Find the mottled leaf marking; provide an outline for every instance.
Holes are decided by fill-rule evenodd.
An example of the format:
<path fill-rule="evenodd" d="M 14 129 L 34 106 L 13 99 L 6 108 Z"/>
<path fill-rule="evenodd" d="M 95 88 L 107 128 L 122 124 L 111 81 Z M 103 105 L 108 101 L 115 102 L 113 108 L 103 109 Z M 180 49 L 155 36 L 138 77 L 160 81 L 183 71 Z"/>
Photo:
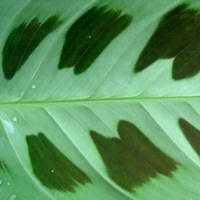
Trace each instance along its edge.
<path fill-rule="evenodd" d="M 34 135 L 30 135 L 26 137 L 26 141 L 27 141 L 30 158 L 34 174 L 41 182 L 44 185 L 50 189 L 55 189 L 61 191 L 66 191 L 75 192 L 75 188 L 80 184 L 85 184 L 91 182 L 91 179 L 80 169 L 74 164 L 62 153 L 59 150 L 43 133 L 39 133 L 38 136 Z"/>
<path fill-rule="evenodd" d="M 45 37 L 59 26 L 61 22 L 58 17 L 59 16 L 53 16 L 49 18 L 45 21 L 46 22 L 41 23 L 38 18 L 34 18 L 29 24 L 23 23 L 13 30 L 8 37 L 5 43 L 3 51 L 3 64 L 2 62 L 4 77 L 9 80 L 13 78 L 13 77 L 32 53 Z"/>
<path fill-rule="evenodd" d="M 172 72 L 172 78 L 175 80 L 179 80 L 192 77 L 197 74 L 200 70 L 200 40 L 199 36 L 200 28 L 200 15 L 197 10 L 192 9 L 188 9 L 186 4 L 182 4 L 166 14 L 161 20 L 156 31 L 150 39 L 146 46 L 142 52 L 138 60 L 134 69 L 135 72 L 140 72 L 148 67 L 152 64 L 159 59 L 167 59 L 174 58 Z"/>
<path fill-rule="evenodd" d="M 172 175 L 172 171 L 176 169 L 176 162 L 174 161 L 168 156 L 164 153 L 149 140 L 135 125 L 130 123 L 131 122 L 124 121 L 120 121 L 118 125 L 118 132 L 121 139 L 124 142 L 135 152 L 144 160 L 148 162 L 157 172 L 166 176 L 170 176 Z"/>
<path fill-rule="evenodd" d="M 195 127 L 190 123 L 186 120 L 182 118 L 180 118 L 179 121 L 179 125 L 182 131 L 189 142 L 199 156 L 200 156 L 200 130 Z"/>
<path fill-rule="evenodd" d="M 104 7 L 99 8 L 95 7 L 87 12 L 75 22 L 72 26 L 68 31 L 65 37 L 65 40 L 62 51 L 58 68 L 61 69 L 67 67 L 74 67 L 74 73 L 79 74 L 83 72 L 89 68 L 89 67 L 114 38 L 118 36 L 131 22 L 132 18 L 128 15 L 122 15 L 120 11 L 111 10 Z"/>
<path fill-rule="evenodd" d="M 8 168 L 4 161 L 1 161 L 0 159 L 0 171 L 1 169 L 4 173 L 8 172 Z"/>
<path fill-rule="evenodd" d="M 177 169 L 178 163 L 164 153 L 153 144 L 135 125 L 129 122 L 125 121 L 120 121 L 118 125 L 118 132 L 120 139 L 112 137 L 113 138 L 108 138 L 94 131 L 91 131 L 90 134 L 105 164 L 107 168 L 109 174 L 112 179 L 119 185 L 126 190 L 133 191 L 137 187 L 142 186 L 146 182 L 150 180 L 150 178 L 155 178 L 159 174 L 170 177 L 172 176 L 172 172 Z"/>
<path fill-rule="evenodd" d="M 4 169 L 3 162 L 4 161 L 0 161 L 0 169 L 3 170 Z"/>

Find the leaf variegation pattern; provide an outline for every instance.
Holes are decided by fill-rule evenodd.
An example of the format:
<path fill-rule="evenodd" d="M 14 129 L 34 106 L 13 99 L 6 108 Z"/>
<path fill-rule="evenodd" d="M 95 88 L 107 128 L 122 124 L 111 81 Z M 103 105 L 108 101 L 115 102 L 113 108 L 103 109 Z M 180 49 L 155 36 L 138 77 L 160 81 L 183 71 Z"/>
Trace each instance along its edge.
<path fill-rule="evenodd" d="M 95 0 L 77 1 L 63 0 L 59 1 L 51 0 L 47 1 L 37 0 L 33 1 L 21 0 L 17 3 L 13 0 L 2 0 L 0 4 L 0 104 L 0 199 L 41 200 L 98 200 L 102 199 L 111 200 L 162 200 L 191 199 L 196 200 L 200 199 L 200 146 L 200 61 L 199 56 L 200 4 L 199 0 L 171 0 L 167 1 L 153 0 L 146 1 L 128 0 L 123 1 L 117 0 Z"/>

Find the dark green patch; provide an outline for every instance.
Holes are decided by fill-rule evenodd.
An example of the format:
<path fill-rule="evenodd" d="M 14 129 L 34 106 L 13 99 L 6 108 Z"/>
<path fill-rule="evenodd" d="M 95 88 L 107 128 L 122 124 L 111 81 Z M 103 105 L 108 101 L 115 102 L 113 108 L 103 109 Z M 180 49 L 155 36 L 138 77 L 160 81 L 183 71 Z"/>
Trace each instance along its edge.
<path fill-rule="evenodd" d="M 180 118 L 179 121 L 179 125 L 182 131 L 189 142 L 194 149 L 197 153 L 199 156 L 200 154 L 200 130 L 199 130 L 196 128 L 194 126 L 184 119 Z"/>
<path fill-rule="evenodd" d="M 6 173 L 7 171 L 8 173 L 8 168 L 4 161 L 1 161 L 0 159 L 0 170 L 1 170 Z"/>
<path fill-rule="evenodd" d="M 51 189 L 55 189 L 61 191 L 66 191 L 75 192 L 75 188 L 79 184 L 83 184 L 91 182 L 90 178 L 75 165 L 63 154 L 56 148 L 53 143 L 51 143 L 45 135 L 39 132 L 38 136 L 32 135 L 26 137 L 31 162 L 34 174 L 40 180 L 42 184 Z"/>
<path fill-rule="evenodd" d="M 3 161 L 0 161 L 0 169 L 3 170 L 4 168 Z"/>
<path fill-rule="evenodd" d="M 110 177 L 119 185 L 126 190 L 131 191 L 136 187 L 143 185 L 146 182 L 150 180 L 150 178 L 155 178 L 159 174 L 170 177 L 172 176 L 172 171 L 176 170 L 178 163 L 158 149 L 136 126 L 126 121 L 120 121 L 118 125 L 118 133 L 121 139 L 113 138 L 107 138 L 93 131 L 90 132 L 92 138 L 108 170 Z"/>
<path fill-rule="evenodd" d="M 23 23 L 11 32 L 6 41 L 3 51 L 3 67 L 4 77 L 7 79 L 12 79 L 15 74 L 21 67 L 27 59 L 40 43 L 44 38 L 56 28 L 60 25 L 61 21 L 60 22 L 57 16 L 53 16 L 49 18 L 45 21 L 45 22 L 41 24 L 38 18 L 34 18 L 29 24 Z"/>
<path fill-rule="evenodd" d="M 179 80 L 192 77 L 197 74 L 200 70 L 200 59 L 199 61 L 200 53 L 200 41 L 199 37 L 200 29 L 200 15 L 196 10 L 192 9 L 187 9 L 188 6 L 186 4 L 182 4 L 166 14 L 161 20 L 159 24 L 157 29 L 142 52 L 136 64 L 134 71 L 139 72 L 147 68 L 158 59 L 167 59 L 174 58 L 172 72 L 172 78 L 175 80 Z"/>
<path fill-rule="evenodd" d="M 74 67 L 74 73 L 79 74 L 85 71 L 94 61 L 101 53 L 111 41 L 123 31 L 131 22 L 131 17 L 127 15 L 121 15 L 120 11 L 108 10 L 104 7 L 98 8 L 94 7 L 77 20 L 69 30 L 66 35 L 64 45 L 62 51 L 58 68 L 61 69 L 67 67 Z"/>

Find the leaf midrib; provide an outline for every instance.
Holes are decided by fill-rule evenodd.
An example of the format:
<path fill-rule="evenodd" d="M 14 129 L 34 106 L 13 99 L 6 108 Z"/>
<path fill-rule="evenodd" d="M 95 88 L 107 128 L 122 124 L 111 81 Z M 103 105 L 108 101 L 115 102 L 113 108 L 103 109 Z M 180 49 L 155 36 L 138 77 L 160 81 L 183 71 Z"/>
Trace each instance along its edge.
<path fill-rule="evenodd" d="M 31 106 L 36 106 L 55 105 L 63 105 L 61 104 L 69 105 L 73 105 L 77 104 L 81 105 L 82 104 L 97 104 L 116 103 L 128 103 L 132 102 L 136 103 L 147 102 L 154 102 L 173 101 L 183 101 L 196 100 L 200 100 L 200 96 L 170 96 L 168 97 L 130 97 L 116 98 L 112 98 L 92 99 L 80 99 L 60 100 L 49 100 L 29 101 L 17 101 L 3 102 L 5 101 L 0 102 L 0 107 L 5 107 L 26 106 L 24 107 Z"/>

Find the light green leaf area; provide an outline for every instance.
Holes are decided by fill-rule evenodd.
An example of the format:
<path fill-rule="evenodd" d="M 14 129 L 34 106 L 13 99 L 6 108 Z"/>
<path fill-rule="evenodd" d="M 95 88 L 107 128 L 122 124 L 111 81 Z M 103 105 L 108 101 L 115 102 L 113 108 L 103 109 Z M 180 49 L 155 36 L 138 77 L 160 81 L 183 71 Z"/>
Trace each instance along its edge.
<path fill-rule="evenodd" d="M 178 200 L 196 200 L 200 199 L 200 94 L 200 42 L 199 38 L 200 26 L 200 0 L 170 0 L 166 1 L 154 0 L 99 0 L 78 0 L 74 1 L 66 0 L 33 0 L 1 0 L 0 5 L 0 199 L 11 200 L 104 200 Z"/>

